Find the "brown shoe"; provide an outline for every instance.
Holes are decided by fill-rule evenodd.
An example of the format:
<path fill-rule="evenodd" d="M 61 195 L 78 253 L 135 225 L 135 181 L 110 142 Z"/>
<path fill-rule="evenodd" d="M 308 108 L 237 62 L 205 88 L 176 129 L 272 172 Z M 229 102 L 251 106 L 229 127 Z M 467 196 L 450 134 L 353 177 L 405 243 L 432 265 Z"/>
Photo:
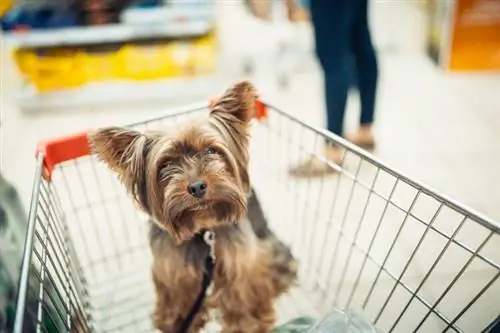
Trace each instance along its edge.
<path fill-rule="evenodd" d="M 361 126 L 360 126 L 357 132 L 350 134 L 346 136 L 346 139 L 356 145 L 364 149 L 369 150 L 373 149 L 375 146 L 375 140 L 373 135 L 372 126 L 370 125 L 363 125 Z"/>
<path fill-rule="evenodd" d="M 288 15 L 288 19 L 292 22 L 306 22 L 310 20 L 310 16 L 308 10 L 307 10 L 296 1 L 298 0 L 287 0 L 286 3 Z"/>
<path fill-rule="evenodd" d="M 290 169 L 290 174 L 295 177 L 300 178 L 310 178 L 321 177 L 332 174 L 336 173 L 337 171 L 329 165 L 323 161 L 319 160 L 315 157 L 311 157 L 298 165 Z M 325 156 L 327 160 L 341 166 L 343 157 L 343 153 L 340 148 L 334 147 L 328 147 L 325 152 Z"/>
<path fill-rule="evenodd" d="M 267 0 L 245 0 L 246 3 L 252 14 L 259 19 L 268 21 L 271 20 L 271 2 Z"/>

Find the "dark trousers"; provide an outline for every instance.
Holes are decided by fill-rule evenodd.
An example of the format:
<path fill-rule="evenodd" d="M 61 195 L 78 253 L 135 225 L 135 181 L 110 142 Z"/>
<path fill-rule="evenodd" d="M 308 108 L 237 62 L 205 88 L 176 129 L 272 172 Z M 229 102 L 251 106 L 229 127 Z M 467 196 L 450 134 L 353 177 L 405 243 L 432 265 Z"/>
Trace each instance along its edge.
<path fill-rule="evenodd" d="M 310 0 L 310 7 L 311 15 L 315 33 L 316 53 L 324 74 L 324 81 L 327 115 L 327 129 L 336 134 L 342 136 L 345 110 L 349 88 L 354 79 L 360 92 L 361 108 L 360 124 L 369 124 L 373 123 L 378 73 L 378 66 L 368 24 L 367 5 L 367 0 Z"/>

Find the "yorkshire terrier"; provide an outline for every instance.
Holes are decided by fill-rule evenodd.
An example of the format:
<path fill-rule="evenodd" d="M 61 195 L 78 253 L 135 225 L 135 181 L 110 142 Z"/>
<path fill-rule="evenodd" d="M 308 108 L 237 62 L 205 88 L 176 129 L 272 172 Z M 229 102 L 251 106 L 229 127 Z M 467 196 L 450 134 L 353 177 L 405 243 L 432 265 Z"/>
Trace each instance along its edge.
<path fill-rule="evenodd" d="M 131 129 L 116 127 L 102 128 L 89 136 L 93 152 L 116 173 L 139 207 L 151 217 L 150 245 L 153 255 L 152 275 L 156 291 L 156 306 L 153 317 L 155 326 L 162 332 L 177 333 L 182 327 L 200 292 L 207 254 L 210 249 L 200 235 L 207 230 L 213 231 L 216 241 L 213 250 L 216 258 L 210 292 L 189 326 L 188 332 L 200 332 L 209 318 L 209 310 L 219 309 L 223 333 L 265 333 L 272 329 L 276 320 L 275 300 L 290 289 L 297 276 L 296 262 L 288 248 L 271 232 L 250 183 L 248 167 L 249 161 L 250 124 L 255 112 L 256 93 L 251 83 L 244 81 L 231 86 L 210 108 L 207 119 L 174 132 L 139 132 Z"/>

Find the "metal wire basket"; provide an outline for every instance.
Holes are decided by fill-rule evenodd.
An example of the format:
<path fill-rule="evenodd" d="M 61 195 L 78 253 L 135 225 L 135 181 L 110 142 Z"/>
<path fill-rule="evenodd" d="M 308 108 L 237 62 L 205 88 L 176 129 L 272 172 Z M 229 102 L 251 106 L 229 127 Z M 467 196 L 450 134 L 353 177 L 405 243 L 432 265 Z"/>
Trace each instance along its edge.
<path fill-rule="evenodd" d="M 283 322 L 296 316 L 311 315 L 318 318 L 335 308 L 359 311 L 382 332 L 488 332 L 498 320 L 500 305 L 500 225 L 392 169 L 365 152 L 329 132 L 311 126 L 268 104 L 264 104 L 267 109 L 267 116 L 254 124 L 251 152 L 251 172 L 253 184 L 272 228 L 292 249 L 300 264 L 300 285 L 278 302 L 279 321 Z M 151 321 L 154 293 L 150 276 L 151 255 L 148 248 L 146 216 L 139 212 L 111 172 L 89 154 L 86 132 L 72 136 L 44 142 L 38 148 L 36 174 L 19 288 L 14 332 L 150 332 L 154 330 Z M 139 129 L 161 129 L 177 125 L 209 114 L 203 103 L 129 125 Z M 307 157 L 317 159 L 336 170 L 336 174 L 318 179 L 296 179 L 289 176 L 288 167 Z M 342 166 L 329 162 L 320 152 L 325 142 L 343 147 L 344 154 Z"/>

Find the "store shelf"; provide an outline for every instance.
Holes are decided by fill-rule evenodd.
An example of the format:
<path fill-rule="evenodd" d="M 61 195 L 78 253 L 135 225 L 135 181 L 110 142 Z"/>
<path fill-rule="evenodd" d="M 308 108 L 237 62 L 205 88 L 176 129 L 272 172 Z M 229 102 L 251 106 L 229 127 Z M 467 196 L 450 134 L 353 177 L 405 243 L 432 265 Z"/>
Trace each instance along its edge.
<path fill-rule="evenodd" d="M 129 106 L 133 103 L 154 103 L 175 102 L 185 103 L 187 101 L 191 101 L 211 98 L 215 92 L 222 90 L 223 85 L 215 74 L 202 77 L 168 79 L 142 82 L 130 81 L 121 81 L 89 84 L 79 88 L 40 94 L 31 86 L 25 86 L 16 96 L 18 106 L 25 112 L 36 112 L 66 110 L 76 108 L 104 107 L 108 106 L 113 107 L 122 104 Z"/>
<path fill-rule="evenodd" d="M 213 22 L 204 20 L 198 20 L 189 22 L 181 21 L 164 24 L 137 24 L 131 25 L 121 24 L 117 24 L 89 27 L 81 27 L 58 29 L 51 29 L 13 32 L 5 33 L 4 37 L 6 44 L 12 47 L 21 47 L 28 48 L 99 44 L 104 43 L 123 42 L 131 40 L 135 40 L 155 38 L 171 38 L 191 36 L 199 36 L 208 33 L 213 27 Z"/>
<path fill-rule="evenodd" d="M 200 4 L 153 8 L 133 8 L 123 11 L 119 19 L 123 23 L 97 26 L 89 26 L 79 27 L 38 29 L 9 32 L 4 33 L 5 40 L 9 46 L 26 48 L 64 46 L 98 44 L 121 42 L 132 40 L 159 38 L 177 38 L 203 35 L 213 29 L 215 22 L 213 7 L 208 3 L 204 5 Z"/>

